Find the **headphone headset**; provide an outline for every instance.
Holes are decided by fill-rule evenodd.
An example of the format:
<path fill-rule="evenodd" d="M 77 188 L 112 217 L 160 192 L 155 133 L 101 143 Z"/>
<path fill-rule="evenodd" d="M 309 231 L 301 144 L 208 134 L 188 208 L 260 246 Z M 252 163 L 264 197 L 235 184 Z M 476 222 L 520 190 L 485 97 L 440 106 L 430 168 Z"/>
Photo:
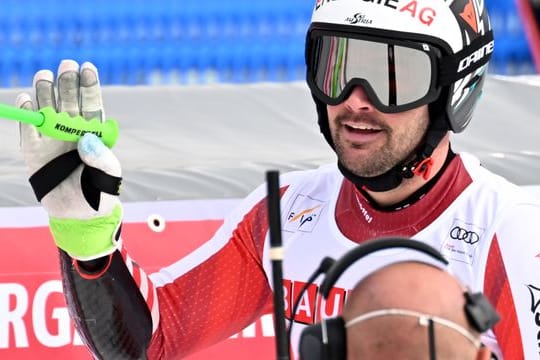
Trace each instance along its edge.
<path fill-rule="evenodd" d="M 426 254 L 445 267 L 449 264 L 442 254 L 427 244 L 409 238 L 384 238 L 367 241 L 346 253 L 329 267 L 320 286 L 320 293 L 325 301 L 333 286 L 347 269 L 358 260 L 374 252 L 391 248 L 406 248 Z M 346 358 L 346 333 L 344 321 L 340 316 L 327 319 L 324 319 L 319 323 L 307 327 L 302 331 L 299 344 L 300 359 L 318 360 L 327 359 L 337 360 Z M 481 334 L 491 328 L 500 318 L 496 311 L 481 292 L 473 293 L 464 290 L 465 303 L 464 310 L 467 318 L 471 326 Z M 298 295 L 297 301 L 303 297 L 303 292 Z M 328 262 L 328 257 L 322 260 Z"/>

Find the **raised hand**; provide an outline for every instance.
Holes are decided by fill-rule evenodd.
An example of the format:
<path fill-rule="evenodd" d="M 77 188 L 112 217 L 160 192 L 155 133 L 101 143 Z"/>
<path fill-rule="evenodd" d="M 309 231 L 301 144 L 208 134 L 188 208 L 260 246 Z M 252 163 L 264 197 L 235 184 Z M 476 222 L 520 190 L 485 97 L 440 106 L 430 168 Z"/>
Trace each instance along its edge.
<path fill-rule="evenodd" d="M 117 246 L 116 237 L 122 215 L 122 209 L 118 197 L 121 178 L 121 166 L 114 154 L 94 134 L 85 134 L 78 143 L 61 141 L 41 135 L 33 125 L 20 123 L 20 129 L 22 153 L 31 175 L 30 181 L 38 199 L 49 215 L 51 231 L 58 246 L 76 259 L 83 260 L 95 259 L 113 252 Z M 94 119 L 104 120 L 103 104 L 97 69 L 88 61 L 80 65 L 72 60 L 63 60 L 58 67 L 56 82 L 52 70 L 41 70 L 36 73 L 33 80 L 34 94 L 20 93 L 16 100 L 16 106 L 34 111 L 51 105 L 58 112 L 66 111 L 72 116 L 81 115 L 87 120 Z"/>

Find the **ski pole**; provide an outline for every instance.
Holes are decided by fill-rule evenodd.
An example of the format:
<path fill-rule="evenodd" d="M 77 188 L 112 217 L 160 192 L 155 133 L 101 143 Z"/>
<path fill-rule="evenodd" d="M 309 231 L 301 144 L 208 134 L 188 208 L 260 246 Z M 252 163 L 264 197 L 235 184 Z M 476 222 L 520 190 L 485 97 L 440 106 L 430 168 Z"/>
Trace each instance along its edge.
<path fill-rule="evenodd" d="M 119 134 L 119 129 L 117 121 L 108 118 L 105 122 L 100 122 L 99 119 L 86 120 L 81 116 L 71 116 L 66 112 L 57 113 L 52 107 L 45 107 L 36 112 L 3 104 L 0 104 L 0 118 L 8 119 L 34 125 L 41 134 L 58 140 L 75 142 L 86 133 L 92 133 L 99 137 L 107 147 L 112 148 L 116 142 Z"/>

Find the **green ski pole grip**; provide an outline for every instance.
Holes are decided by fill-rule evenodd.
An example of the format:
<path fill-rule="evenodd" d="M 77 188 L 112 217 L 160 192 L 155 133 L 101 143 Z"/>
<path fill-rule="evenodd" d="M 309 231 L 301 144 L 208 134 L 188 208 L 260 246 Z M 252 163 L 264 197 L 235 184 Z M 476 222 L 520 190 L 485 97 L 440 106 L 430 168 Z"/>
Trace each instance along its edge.
<path fill-rule="evenodd" d="M 60 140 L 65 141 L 77 142 L 81 136 L 89 132 L 94 134 L 101 138 L 104 144 L 110 148 L 116 143 L 119 133 L 118 123 L 114 120 L 108 119 L 104 122 L 94 119 L 89 121 L 80 116 L 70 116 L 67 112 L 58 113 L 51 107 L 46 107 L 36 112 L 3 104 L 0 104 L 0 118 L 18 121 L 34 125 L 41 134 Z"/>
<path fill-rule="evenodd" d="M 44 119 L 40 125 L 35 124 L 38 131 L 42 134 L 59 140 L 76 142 L 82 136 L 86 133 L 92 133 L 99 137 L 107 147 L 112 148 L 116 142 L 119 134 L 118 122 L 112 119 L 108 119 L 104 122 L 100 122 L 98 119 L 86 120 L 81 115 L 72 117 L 66 112 L 57 113 L 52 107 L 46 107 L 38 110 Z"/>

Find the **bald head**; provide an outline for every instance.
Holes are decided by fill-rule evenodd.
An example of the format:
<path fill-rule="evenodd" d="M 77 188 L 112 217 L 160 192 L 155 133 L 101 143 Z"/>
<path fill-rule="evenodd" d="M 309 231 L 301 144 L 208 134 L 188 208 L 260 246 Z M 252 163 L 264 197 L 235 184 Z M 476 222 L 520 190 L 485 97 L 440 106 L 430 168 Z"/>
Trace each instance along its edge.
<path fill-rule="evenodd" d="M 361 281 L 353 290 L 347 301 L 342 314 L 346 323 L 361 314 L 380 309 L 397 308 L 411 310 L 444 318 L 458 324 L 474 333 L 467 321 L 464 310 L 465 300 L 461 286 L 450 274 L 445 271 L 426 264 L 415 262 L 405 262 L 391 265 L 378 270 Z M 429 351 L 427 327 L 419 325 L 418 318 L 398 315 L 391 315 L 370 319 L 347 328 L 348 359 L 383 358 L 418 359 L 428 359 Z M 466 337 L 451 329 L 435 323 L 435 332 L 437 359 L 472 359 L 481 358 L 483 350 L 479 352 Z"/>

